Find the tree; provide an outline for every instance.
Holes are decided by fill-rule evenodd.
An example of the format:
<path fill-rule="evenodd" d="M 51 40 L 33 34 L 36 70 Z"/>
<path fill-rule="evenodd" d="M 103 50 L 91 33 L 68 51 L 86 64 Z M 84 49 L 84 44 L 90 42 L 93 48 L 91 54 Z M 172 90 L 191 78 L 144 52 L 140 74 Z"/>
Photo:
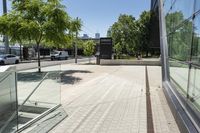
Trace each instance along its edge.
<path fill-rule="evenodd" d="M 81 19 L 80 20 L 77 16 L 77 18 L 71 21 L 70 26 L 70 33 L 73 39 L 74 37 L 74 33 L 75 35 L 75 40 L 74 38 L 75 42 L 75 47 L 74 45 L 75 49 L 75 63 L 77 63 L 77 44 L 78 36 L 78 32 L 82 30 L 81 29 L 82 24 Z"/>
<path fill-rule="evenodd" d="M 9 50 L 9 40 L 8 35 L 7 37 L 5 33 L 3 37 L 3 38 L 5 46 L 5 53 L 9 54 L 7 53 L 11 52 Z M 6 15 L 7 15 L 7 0 L 3 0 L 2 3 L 3 1 L 2 5 L 3 3 L 3 14 Z"/>
<path fill-rule="evenodd" d="M 117 59 L 119 59 L 121 56 L 122 52 L 122 48 L 120 43 L 116 43 L 118 44 L 114 45 L 114 49 L 116 54 Z"/>
<path fill-rule="evenodd" d="M 23 41 L 27 40 L 26 35 L 26 30 L 25 32 L 23 26 L 24 20 L 21 16 L 16 13 L 18 12 L 14 12 L 14 11 L 12 12 L 11 13 L 7 15 L 7 18 L 9 22 L 7 23 L 9 27 L 9 30 L 7 30 L 7 33 L 10 38 L 11 42 L 15 42 L 19 43 L 20 47 L 20 60 L 22 60 L 22 45 Z"/>
<path fill-rule="evenodd" d="M 148 55 L 149 50 L 150 38 L 150 34 L 151 30 L 150 32 L 151 28 L 150 30 L 151 24 L 151 12 L 144 11 L 140 16 L 139 20 L 137 21 L 138 29 L 139 29 L 138 32 L 137 36 L 138 36 L 137 50 L 139 53 L 142 52 L 146 52 L 146 58 Z"/>
<path fill-rule="evenodd" d="M 83 50 L 85 51 L 83 51 L 86 56 L 89 56 L 89 64 L 91 59 L 90 58 L 93 54 L 95 49 L 95 45 L 94 41 L 86 41 L 86 43 L 85 41 L 83 45 L 84 49 Z"/>
<path fill-rule="evenodd" d="M 21 29 L 22 24 L 21 26 L 23 20 L 22 20 L 20 16 L 19 16 L 14 12 L 11 13 L 6 15 L 1 16 L 0 19 L 0 34 L 3 34 L 9 36 L 12 42 L 19 42 L 21 43 L 22 41 L 23 36 L 24 38 L 23 31 Z M 20 60 L 21 58 L 21 51 L 20 53 Z M 20 48 L 21 50 L 21 47 Z"/>
<path fill-rule="evenodd" d="M 35 42 L 37 47 L 38 57 L 38 71 L 41 72 L 40 63 L 40 48 L 41 42 L 49 42 L 55 44 L 61 44 L 65 43 L 67 39 L 66 40 L 67 31 L 69 30 L 70 26 L 70 18 L 64 9 L 64 6 L 60 4 L 60 0 L 47 0 L 49 1 L 41 0 L 16 0 L 14 1 L 13 2 L 13 9 L 10 14 L 14 14 L 14 18 L 13 16 L 8 19 L 13 20 L 17 19 L 16 20 L 15 22 L 20 22 L 20 26 L 15 27 L 15 30 L 19 31 L 21 33 L 17 33 L 11 32 L 12 28 L 10 27 L 6 27 L 8 32 L 6 33 L 9 35 L 13 37 L 18 41 L 21 40 L 21 35 L 23 35 L 23 40 L 31 40 Z M 0 31 L 2 28 L 2 24 L 0 24 Z M 5 23 L 6 22 L 6 18 L 3 18 Z M 18 20 L 21 19 L 21 21 Z M 2 19 L 1 17 L 0 20 Z"/>
<path fill-rule="evenodd" d="M 150 45 L 151 22 L 152 13 L 149 11 L 145 11 L 139 16 L 141 17 L 137 20 L 131 15 L 121 14 L 119 17 L 117 22 L 116 22 L 108 29 L 107 34 L 108 37 L 112 37 L 113 38 L 114 46 L 117 45 L 116 48 L 119 47 L 120 44 L 122 49 L 122 54 L 127 54 L 131 55 L 138 54 L 138 53 L 141 54 L 144 52 L 146 53 L 146 56 L 148 56 Z"/>
<path fill-rule="evenodd" d="M 121 14 L 118 19 L 118 21 L 113 24 L 109 29 L 107 33 L 107 37 L 108 36 L 113 38 L 114 46 L 118 44 L 119 45 L 121 45 L 122 53 L 127 54 L 134 54 L 134 50 L 136 45 L 136 41 L 137 27 L 135 19 L 132 15 Z"/>
<path fill-rule="evenodd" d="M 182 61 L 186 61 L 190 60 L 190 52 L 192 40 L 192 33 L 194 35 L 193 42 L 197 41 L 196 40 L 196 38 L 195 33 L 194 33 L 193 32 L 193 25 L 192 21 L 185 21 L 184 18 L 183 13 L 180 11 L 176 12 L 170 13 L 166 15 L 166 27 L 168 35 L 169 52 L 169 56 L 172 58 L 177 59 Z M 194 49 L 198 44 L 193 43 L 193 48 L 193 53 L 195 53 L 195 49 Z M 181 24 L 180 26 L 180 22 L 184 22 Z"/>

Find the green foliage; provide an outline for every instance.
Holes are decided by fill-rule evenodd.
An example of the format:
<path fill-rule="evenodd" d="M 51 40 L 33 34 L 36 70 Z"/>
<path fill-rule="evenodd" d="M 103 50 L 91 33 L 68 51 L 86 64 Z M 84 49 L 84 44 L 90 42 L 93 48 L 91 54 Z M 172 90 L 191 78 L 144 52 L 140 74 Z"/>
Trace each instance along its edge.
<path fill-rule="evenodd" d="M 148 56 L 148 53 L 150 41 L 150 35 L 151 19 L 151 12 L 144 11 L 140 16 L 140 19 L 137 21 L 138 25 L 138 30 L 139 28 L 138 32 L 137 37 L 138 35 L 138 41 L 136 49 L 139 52 L 147 52 L 147 55 L 145 56 Z"/>
<path fill-rule="evenodd" d="M 6 16 L 2 16 L 0 20 L 4 20 L 4 25 L 0 21 L 0 32 L 3 32 L 8 35 L 14 40 L 20 42 L 23 40 L 34 40 L 37 45 L 40 45 L 41 42 L 51 42 L 55 44 L 55 45 L 67 43 L 65 42 L 69 39 L 66 39 L 66 30 L 67 32 L 70 26 L 70 18 L 63 8 L 65 7 L 61 5 L 59 0 L 51 0 L 47 1 L 43 0 L 16 0 L 14 1 L 13 2 L 13 10 Z M 2 30 L 2 29 L 6 29 L 6 33 Z M 7 28 L 5 25 L 8 25 Z"/>
<path fill-rule="evenodd" d="M 5 35 L 8 29 L 8 20 L 6 15 L 4 15 L 0 17 L 0 34 L 1 34 Z"/>
<path fill-rule="evenodd" d="M 184 20 L 184 16 L 183 16 L 182 12 L 178 11 L 179 12 L 175 12 L 166 14 L 165 18 L 166 22 L 166 29 L 168 35 L 170 33 L 173 32 L 174 28 L 174 26 L 177 26 L 180 22 Z"/>
<path fill-rule="evenodd" d="M 86 56 L 92 56 L 94 52 L 95 48 L 95 42 L 93 41 L 87 41 L 83 43 L 83 47 L 84 49 L 83 50 L 85 51 L 83 51 Z"/>
<path fill-rule="evenodd" d="M 78 39 L 78 32 L 81 31 L 82 23 L 81 19 L 77 18 L 75 19 L 74 19 L 70 22 L 69 33 L 71 37 L 72 41 L 71 42 L 71 46 L 70 44 L 71 48 L 72 48 L 75 43 L 77 46 L 77 48 L 81 48 L 83 44 L 81 41 L 81 40 Z"/>
<path fill-rule="evenodd" d="M 117 22 L 116 22 L 108 29 L 107 34 L 108 37 L 112 37 L 113 39 L 114 45 L 114 49 L 120 49 L 121 54 L 135 55 L 136 53 L 141 52 L 147 51 L 149 50 L 150 36 L 150 26 L 151 12 L 144 11 L 140 16 L 141 17 L 137 20 L 131 15 L 121 14 L 119 17 Z M 120 44 L 120 48 L 119 46 Z"/>
<path fill-rule="evenodd" d="M 80 30 L 81 32 L 82 23 L 81 19 L 77 18 L 75 19 L 74 19 L 70 22 L 70 26 L 69 29 L 72 34 L 75 33 L 79 32 Z"/>
<path fill-rule="evenodd" d="M 123 14 L 123 15 L 121 14 L 118 19 L 118 21 L 113 24 L 108 31 L 108 36 L 111 36 L 113 38 L 114 44 L 118 44 L 117 43 L 121 44 L 122 49 L 123 53 L 133 53 L 133 48 L 135 47 L 136 43 L 136 39 L 134 39 L 137 33 L 137 28 L 136 24 L 135 19 L 132 15 L 127 15 Z"/>
<path fill-rule="evenodd" d="M 79 49 L 83 49 L 84 47 L 84 41 L 79 39 L 79 40 L 76 41 L 77 45 L 77 46 Z"/>
<path fill-rule="evenodd" d="M 169 56 L 172 58 L 180 60 L 185 61 L 189 60 L 190 51 L 191 47 L 193 30 L 193 25 L 191 21 L 185 21 L 182 25 L 178 25 L 185 20 L 184 19 L 182 12 L 172 12 L 174 13 L 167 14 L 166 17 L 166 21 L 167 33 L 171 35 L 168 36 L 169 52 Z M 196 39 L 194 34 L 194 36 L 194 42 Z M 196 47 L 195 45 L 192 47 Z"/>
<path fill-rule="evenodd" d="M 116 54 L 116 57 L 119 59 L 121 56 L 122 52 L 122 48 L 120 43 L 116 43 L 118 44 L 114 45 L 114 49 Z"/>
<path fill-rule="evenodd" d="M 73 32 L 71 33 L 76 32 L 76 36 L 77 35 L 81 28 L 81 21 L 80 19 L 72 20 L 67 13 L 66 13 L 63 5 L 61 5 L 60 0 L 13 0 L 12 5 L 13 3 L 12 8 L 13 10 L 6 15 L 2 16 L 0 16 L 0 34 L 4 34 L 9 36 L 13 41 L 21 43 L 24 41 L 34 42 L 37 46 L 38 51 L 41 44 L 44 45 L 46 44 L 47 46 L 52 47 L 62 48 L 67 47 L 67 44 L 72 44 L 73 36 L 68 33 Z M 37 55 L 40 56 L 40 54 Z M 40 60 L 38 63 L 39 64 Z"/>

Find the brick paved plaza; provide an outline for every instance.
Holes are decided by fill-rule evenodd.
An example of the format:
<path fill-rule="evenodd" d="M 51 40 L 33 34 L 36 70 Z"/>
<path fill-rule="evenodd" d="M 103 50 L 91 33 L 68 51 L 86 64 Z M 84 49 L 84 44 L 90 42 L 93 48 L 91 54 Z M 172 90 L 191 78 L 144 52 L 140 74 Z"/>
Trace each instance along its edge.
<path fill-rule="evenodd" d="M 62 65 L 62 70 L 69 70 L 69 72 L 63 75 L 61 90 L 61 102 L 63 107 L 68 115 L 64 120 L 53 129 L 52 128 L 51 133 L 144 133 L 148 132 L 147 125 L 146 91 L 145 66 L 107 66 L 85 65 Z M 157 66 L 147 66 L 150 93 L 153 124 L 154 132 L 159 133 L 178 133 L 179 130 L 165 98 L 161 85 L 161 67 Z"/>

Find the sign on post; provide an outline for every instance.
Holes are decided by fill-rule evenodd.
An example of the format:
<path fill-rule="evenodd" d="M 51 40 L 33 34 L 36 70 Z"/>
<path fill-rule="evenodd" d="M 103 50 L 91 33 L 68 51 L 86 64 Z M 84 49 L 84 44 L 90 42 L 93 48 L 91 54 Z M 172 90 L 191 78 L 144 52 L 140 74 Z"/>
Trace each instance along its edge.
<path fill-rule="evenodd" d="M 112 59 L 112 38 L 100 38 L 100 58 L 103 59 Z"/>

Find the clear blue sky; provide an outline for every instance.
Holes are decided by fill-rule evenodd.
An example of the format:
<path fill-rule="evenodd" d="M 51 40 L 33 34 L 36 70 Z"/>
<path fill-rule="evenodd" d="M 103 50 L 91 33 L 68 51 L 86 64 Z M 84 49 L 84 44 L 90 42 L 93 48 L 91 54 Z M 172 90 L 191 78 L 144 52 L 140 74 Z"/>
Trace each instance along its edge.
<path fill-rule="evenodd" d="M 117 19 L 120 14 L 127 14 L 132 15 L 137 18 L 138 18 L 142 11 L 151 9 L 150 8 L 150 0 L 63 0 L 62 2 L 66 7 L 66 9 L 70 16 L 74 18 L 78 17 L 82 19 L 83 23 L 82 31 L 80 33 L 81 36 L 84 33 L 88 34 L 90 37 L 94 37 L 94 33 L 98 32 L 102 35 L 100 36 L 106 36 L 107 30 Z M 2 14 L 2 3 L 0 3 L 0 14 Z"/>

